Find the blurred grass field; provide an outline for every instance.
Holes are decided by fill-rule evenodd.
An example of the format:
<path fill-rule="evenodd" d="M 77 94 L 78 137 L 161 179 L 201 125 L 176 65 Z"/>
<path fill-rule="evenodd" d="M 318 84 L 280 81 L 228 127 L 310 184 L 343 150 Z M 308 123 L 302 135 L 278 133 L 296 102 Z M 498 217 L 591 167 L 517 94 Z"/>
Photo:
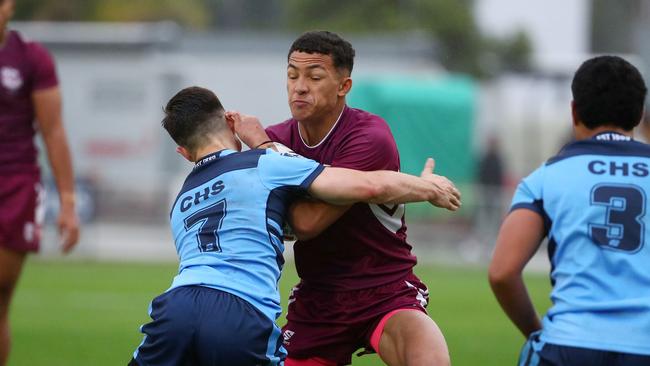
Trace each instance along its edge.
<path fill-rule="evenodd" d="M 176 264 L 105 263 L 62 261 L 46 261 L 34 259 L 27 263 L 13 302 L 11 317 L 14 339 L 9 366 L 24 366 L 125 365 L 142 339 L 138 326 L 148 321 L 147 308 L 151 299 L 166 289 L 177 270 Z M 497 366 L 514 365 L 523 339 L 501 311 L 489 290 L 484 269 L 474 268 L 458 268 L 435 265 L 417 265 L 416 272 L 429 287 L 431 296 L 429 312 L 443 330 L 449 346 L 453 365 L 461 366 L 470 365 Z M 526 280 L 538 311 L 543 312 L 549 306 L 548 293 L 550 289 L 547 276 L 542 274 L 527 275 Z M 294 267 L 287 265 L 281 284 L 284 308 L 289 289 L 297 280 Z M 383 365 L 376 355 L 353 358 L 353 366 Z"/>

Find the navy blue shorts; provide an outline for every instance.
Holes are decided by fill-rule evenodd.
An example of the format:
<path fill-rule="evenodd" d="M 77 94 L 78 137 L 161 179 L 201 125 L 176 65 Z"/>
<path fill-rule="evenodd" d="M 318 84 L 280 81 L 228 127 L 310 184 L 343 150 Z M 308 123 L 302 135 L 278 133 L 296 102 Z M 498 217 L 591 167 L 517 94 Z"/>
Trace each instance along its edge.
<path fill-rule="evenodd" d="M 141 332 L 145 334 L 144 339 L 134 353 L 131 363 L 141 366 L 168 365 L 237 365 L 245 366 L 282 365 L 287 353 L 281 345 L 280 329 L 269 319 L 249 303 L 229 293 L 201 286 L 185 286 L 176 288 L 155 298 L 150 305 L 149 314 L 153 321 L 141 327 Z"/>
<path fill-rule="evenodd" d="M 535 332 L 530 337 L 524 346 L 522 350 L 518 364 L 520 366 L 630 366 L 646 366 L 650 365 L 650 356 L 600 350 L 551 344 L 542 342 L 539 339 L 540 332 Z"/>

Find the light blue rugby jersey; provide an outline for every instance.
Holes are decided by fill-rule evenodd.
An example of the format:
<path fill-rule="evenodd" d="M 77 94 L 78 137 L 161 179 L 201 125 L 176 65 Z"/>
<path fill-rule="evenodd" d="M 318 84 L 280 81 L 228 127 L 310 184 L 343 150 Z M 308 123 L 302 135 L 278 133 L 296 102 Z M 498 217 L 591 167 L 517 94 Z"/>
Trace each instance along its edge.
<path fill-rule="evenodd" d="M 543 320 L 542 341 L 554 344 L 629 353 L 650 355 L 650 146 L 613 132 L 605 132 L 591 138 L 569 144 L 555 157 L 548 161 L 521 182 L 513 198 L 512 209 L 527 208 L 539 213 L 544 219 L 549 241 L 549 258 L 551 262 L 552 305 Z"/>
<path fill-rule="evenodd" d="M 198 285 L 218 289 L 235 295 L 249 302 L 274 321 L 281 313 L 280 300 L 277 286 L 284 260 L 283 255 L 282 227 L 287 206 L 294 195 L 304 193 L 324 167 L 315 161 L 265 150 L 256 149 L 243 152 L 224 150 L 208 155 L 198 162 L 187 178 L 173 206 L 171 213 L 171 226 L 180 263 L 179 273 L 174 279 L 170 290 L 179 286 Z"/>

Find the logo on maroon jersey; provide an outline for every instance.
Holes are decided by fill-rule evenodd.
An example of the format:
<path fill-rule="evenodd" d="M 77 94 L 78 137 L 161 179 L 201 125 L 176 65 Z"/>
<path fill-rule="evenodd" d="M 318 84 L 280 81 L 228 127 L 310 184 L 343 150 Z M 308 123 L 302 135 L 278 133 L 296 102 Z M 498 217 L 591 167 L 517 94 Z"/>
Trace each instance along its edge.
<path fill-rule="evenodd" d="M 283 334 L 283 343 L 286 345 L 290 345 L 290 341 L 291 337 L 295 334 L 295 332 L 290 330 L 285 330 Z"/>
<path fill-rule="evenodd" d="M 392 205 L 392 207 L 388 207 L 387 205 L 383 204 L 378 204 L 379 207 L 390 216 L 393 216 L 399 207 L 399 205 Z"/>
<path fill-rule="evenodd" d="M 23 80 L 18 69 L 11 67 L 7 66 L 3 66 L 0 70 L 0 81 L 5 88 L 12 92 L 18 90 L 23 84 Z"/>

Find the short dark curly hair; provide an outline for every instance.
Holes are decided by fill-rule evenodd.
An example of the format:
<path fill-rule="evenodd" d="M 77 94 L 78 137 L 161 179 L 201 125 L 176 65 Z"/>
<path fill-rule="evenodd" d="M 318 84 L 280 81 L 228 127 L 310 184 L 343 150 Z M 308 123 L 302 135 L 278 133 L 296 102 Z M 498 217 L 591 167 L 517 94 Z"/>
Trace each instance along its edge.
<path fill-rule="evenodd" d="M 571 87 L 576 112 L 579 119 L 585 126 L 591 129 L 601 126 L 611 125 L 616 126 L 628 131 L 638 125 L 642 117 L 647 90 L 644 80 L 637 68 L 619 56 L 599 56 L 586 61 L 579 67 L 574 76 Z"/>
<path fill-rule="evenodd" d="M 225 113 L 224 108 L 215 94 L 211 91 L 201 87 L 194 86 L 183 89 L 171 98 L 164 109 L 165 116 L 162 121 L 162 125 L 177 144 L 192 151 L 198 148 L 208 140 L 209 136 L 226 128 L 227 125 L 224 117 Z"/>
<path fill-rule="evenodd" d="M 288 60 L 293 52 L 303 52 L 312 54 L 315 53 L 332 56 L 334 67 L 339 70 L 344 70 L 350 73 L 352 72 L 355 54 L 355 51 L 349 42 L 343 39 L 337 34 L 327 31 L 310 31 L 304 33 L 294 41 L 290 48 L 287 58 Z"/>

